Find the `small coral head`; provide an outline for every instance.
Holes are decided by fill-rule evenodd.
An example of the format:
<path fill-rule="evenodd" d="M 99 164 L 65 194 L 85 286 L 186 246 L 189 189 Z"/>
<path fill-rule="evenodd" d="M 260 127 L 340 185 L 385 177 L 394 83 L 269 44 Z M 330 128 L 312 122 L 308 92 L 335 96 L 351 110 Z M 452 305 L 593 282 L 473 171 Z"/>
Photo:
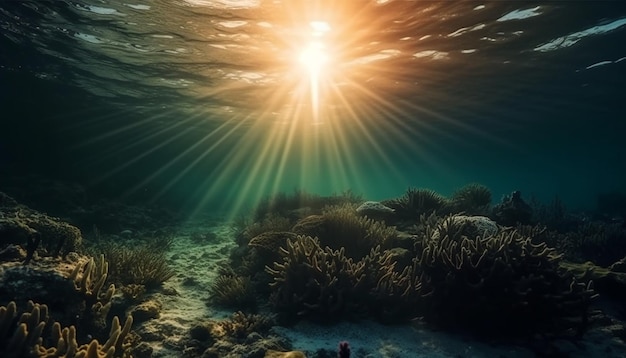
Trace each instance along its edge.
<path fill-rule="evenodd" d="M 346 341 L 341 341 L 339 344 L 338 357 L 341 358 L 349 358 L 351 353 L 349 343 Z"/>

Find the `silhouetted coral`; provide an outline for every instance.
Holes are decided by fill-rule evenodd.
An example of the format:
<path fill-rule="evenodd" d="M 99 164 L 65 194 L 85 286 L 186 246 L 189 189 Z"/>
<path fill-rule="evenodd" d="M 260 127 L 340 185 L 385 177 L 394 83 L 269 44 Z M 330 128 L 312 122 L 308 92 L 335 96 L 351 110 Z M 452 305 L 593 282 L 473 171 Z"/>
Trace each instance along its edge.
<path fill-rule="evenodd" d="M 572 274 L 563 274 L 558 267 L 561 257 L 554 249 L 548 247 L 545 243 L 533 244 L 530 237 L 521 236 L 515 230 L 506 230 L 492 236 L 469 237 L 462 234 L 462 226 L 454 223 L 453 217 L 449 217 L 439 227 L 430 229 L 431 234 L 425 239 L 420 260 L 422 273 L 422 288 L 425 292 L 423 314 L 427 320 L 447 326 L 467 328 L 477 333 L 489 333 L 494 335 L 529 334 L 540 331 L 553 333 L 557 331 L 573 329 L 577 335 L 586 328 L 588 308 L 593 291 L 589 283 L 578 283 Z M 437 231 L 441 234 L 433 235 Z"/>
<path fill-rule="evenodd" d="M 408 188 L 404 195 L 398 198 L 384 201 L 381 203 L 395 210 L 396 216 L 403 219 L 417 219 L 422 214 L 430 214 L 434 212 L 440 213 L 445 213 L 450 209 L 449 202 L 445 197 L 430 189 L 418 188 Z"/>
<path fill-rule="evenodd" d="M 460 188 L 453 193 L 450 198 L 450 204 L 455 213 L 463 213 L 469 215 L 487 215 L 492 198 L 492 194 L 488 187 L 475 183 L 471 183 Z"/>
<path fill-rule="evenodd" d="M 114 317 L 107 340 L 104 344 L 100 344 L 97 339 L 93 339 L 87 344 L 79 345 L 75 326 L 62 328 L 60 324 L 51 320 L 48 314 L 48 307 L 44 304 L 37 304 L 30 301 L 26 310 L 16 323 L 17 309 L 15 302 L 11 302 L 5 307 L 0 307 L 0 334 L 0 351 L 3 357 L 11 358 L 34 357 L 47 358 L 58 357 L 77 358 L 81 357 L 88 358 L 112 357 L 119 358 L 130 358 L 130 344 L 126 341 L 133 322 L 131 315 L 127 318 L 124 326 L 120 326 L 119 319 Z M 51 324 L 51 330 L 43 330 Z M 49 335 L 43 336 L 48 331 Z"/>
<path fill-rule="evenodd" d="M 318 240 L 307 236 L 301 237 L 295 242 L 289 242 L 287 249 L 281 249 L 283 260 L 266 269 L 273 278 L 271 300 L 278 313 L 288 320 L 298 317 L 306 317 L 313 320 L 326 321 L 335 321 L 345 317 L 356 317 L 372 311 L 379 311 L 381 302 L 390 298 L 392 293 L 402 294 L 401 290 L 395 288 L 399 274 L 393 272 L 394 266 L 388 253 L 381 253 L 379 247 L 375 248 L 362 260 L 356 261 L 346 256 L 343 248 L 336 250 L 327 247 L 323 249 Z"/>
<path fill-rule="evenodd" d="M 520 224 L 525 225 L 531 223 L 532 216 L 533 214 L 531 206 L 524 201 L 521 197 L 521 191 L 515 191 L 508 195 L 504 196 L 499 204 L 495 205 L 492 211 L 492 215 L 496 221 L 501 225 L 508 226 L 514 226 Z"/>

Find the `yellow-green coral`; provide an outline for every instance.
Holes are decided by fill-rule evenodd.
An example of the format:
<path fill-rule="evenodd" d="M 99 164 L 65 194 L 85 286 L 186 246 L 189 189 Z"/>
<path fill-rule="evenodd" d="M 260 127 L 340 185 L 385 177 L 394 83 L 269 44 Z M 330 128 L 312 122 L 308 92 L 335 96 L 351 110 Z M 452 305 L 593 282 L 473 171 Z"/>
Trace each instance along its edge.
<path fill-rule="evenodd" d="M 115 292 L 115 285 L 111 283 L 105 291 L 104 287 L 108 274 L 108 262 L 104 259 L 104 255 L 100 255 L 97 260 L 91 257 L 83 264 L 77 264 L 68 279 L 74 282 L 76 290 L 85 296 L 86 303 L 91 310 L 89 313 L 93 319 L 95 325 L 99 327 L 106 325 L 106 319 L 111 306 L 111 300 Z"/>
<path fill-rule="evenodd" d="M 48 307 L 44 304 L 37 304 L 29 301 L 27 310 L 21 316 L 16 327 L 13 322 L 17 314 L 16 302 L 11 302 L 5 307 L 0 307 L 0 333 L 4 333 L 0 338 L 0 355 L 7 358 L 21 358 L 25 357 L 46 358 L 130 358 L 130 348 L 127 338 L 133 321 L 130 315 L 122 328 L 117 317 L 113 319 L 108 339 L 103 346 L 95 338 L 88 344 L 79 345 L 76 339 L 76 328 L 73 326 L 62 328 L 58 322 L 52 323 L 50 340 L 54 344 L 49 347 L 45 345 L 42 335 L 44 329 L 50 322 L 48 315 Z"/>

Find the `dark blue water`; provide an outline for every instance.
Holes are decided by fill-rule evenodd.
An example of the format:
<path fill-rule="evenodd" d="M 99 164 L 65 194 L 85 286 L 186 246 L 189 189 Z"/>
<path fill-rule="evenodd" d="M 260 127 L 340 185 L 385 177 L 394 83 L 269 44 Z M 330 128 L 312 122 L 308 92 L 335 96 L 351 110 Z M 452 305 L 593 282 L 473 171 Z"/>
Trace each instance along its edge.
<path fill-rule="evenodd" d="M 240 209 L 269 193 L 299 188 L 321 194 L 352 190 L 373 201 L 401 195 L 408 186 L 427 187 L 446 194 L 471 181 L 490 186 L 496 199 L 514 190 L 547 201 L 558 195 L 570 209 L 593 208 L 598 193 L 626 190 L 626 94 L 626 3 L 619 1 L 245 1 L 5 1 L 0 2 L 0 168 L 3 179 L 35 176 L 78 183 L 99 194 L 167 202 L 189 208 Z M 310 85 L 311 75 L 297 62 L 298 53 L 312 41 L 322 41 L 328 61 L 321 68 L 317 93 Z M 329 26 L 316 37 L 310 25 L 317 21 Z"/>

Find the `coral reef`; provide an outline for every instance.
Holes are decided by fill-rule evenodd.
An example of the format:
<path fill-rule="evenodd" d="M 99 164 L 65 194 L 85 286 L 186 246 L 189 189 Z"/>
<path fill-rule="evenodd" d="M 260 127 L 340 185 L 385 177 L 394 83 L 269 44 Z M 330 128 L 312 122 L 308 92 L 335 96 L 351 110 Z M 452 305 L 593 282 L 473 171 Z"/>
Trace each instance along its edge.
<path fill-rule="evenodd" d="M 423 291 L 422 312 L 428 321 L 445 326 L 470 329 L 476 333 L 487 333 L 492 336 L 526 334 L 538 332 L 572 331 L 577 337 L 587 328 L 588 311 L 591 299 L 594 295 L 590 282 L 579 283 L 573 275 L 564 273 L 559 269 L 560 255 L 544 243 L 533 244 L 531 238 L 520 235 L 514 230 L 505 230 L 491 236 L 468 237 L 462 234 L 464 225 L 455 222 L 452 215 L 436 228 L 430 228 L 430 233 L 421 244 L 420 268 L 422 272 L 421 281 Z M 437 230 L 440 234 L 434 235 Z"/>

